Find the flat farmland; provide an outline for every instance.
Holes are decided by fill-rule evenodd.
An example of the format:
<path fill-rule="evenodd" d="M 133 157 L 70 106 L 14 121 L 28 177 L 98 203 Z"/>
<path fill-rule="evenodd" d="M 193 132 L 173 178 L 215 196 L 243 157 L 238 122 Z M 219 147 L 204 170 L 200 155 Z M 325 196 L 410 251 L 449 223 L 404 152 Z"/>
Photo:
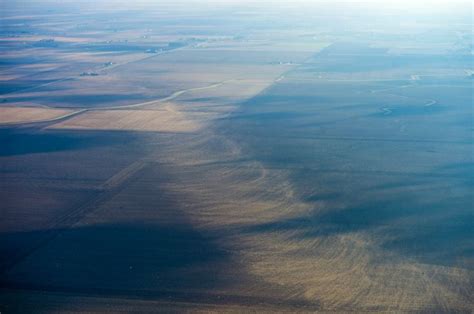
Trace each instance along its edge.
<path fill-rule="evenodd" d="M 3 236 L 1 248 L 3 253 L 2 267 L 3 271 L 32 250 L 55 234 L 55 230 L 66 227 L 73 221 L 76 214 L 80 214 L 81 208 L 84 204 L 95 199 L 102 189 L 101 185 L 116 172 L 127 166 L 136 155 L 128 144 L 128 152 L 109 162 L 99 157 L 106 152 L 119 152 L 123 150 L 119 143 L 128 143 L 124 137 L 120 139 L 111 135 L 83 134 L 74 134 L 62 132 L 32 132 L 30 128 L 14 132 L 10 129 L 2 129 L 0 134 L 3 143 L 1 153 L 1 176 L 2 218 L 1 227 Z M 80 168 L 70 167 L 79 161 L 82 163 Z M 69 170 L 61 172 L 58 167 Z M 94 152 L 89 155 L 84 149 Z"/>
<path fill-rule="evenodd" d="M 148 131 L 165 132 L 194 132 L 203 127 L 201 121 L 193 121 L 190 116 L 185 117 L 181 113 L 174 110 L 172 105 L 168 105 L 167 110 L 106 110 L 91 112 L 83 114 L 78 117 L 70 119 L 65 122 L 59 122 L 50 128 L 57 129 L 114 130 Z"/>
<path fill-rule="evenodd" d="M 275 79 L 291 67 L 284 65 L 280 65 L 278 60 L 288 60 L 288 54 L 237 51 L 233 52 L 219 51 L 205 52 L 190 49 L 173 53 L 148 57 L 141 60 L 134 60 L 111 69 L 103 68 L 93 76 L 80 76 L 80 73 L 74 77 L 56 81 L 24 91 L 20 91 L 4 95 L 2 100 L 4 104 L 19 106 L 29 103 L 58 108 L 101 108 L 113 106 L 124 106 L 166 97 L 181 90 L 203 87 L 226 81 L 247 79 L 250 77 L 254 80 L 270 80 Z M 307 53 L 296 54 L 296 59 L 303 60 Z"/>
<path fill-rule="evenodd" d="M 473 279 L 472 150 L 472 75 L 470 21 L 465 15 L 440 17 L 367 10 L 347 4 L 342 15 L 339 5 L 243 4 L 184 5 L 180 2 L 124 4 L 114 9 L 99 1 L 93 5 L 82 3 L 10 5 L 0 15 L 0 141 L 0 255 L 0 311 L 5 312 L 291 312 L 472 312 Z"/>
<path fill-rule="evenodd" d="M 58 109 L 23 107 L 2 107 L 0 110 L 0 123 L 5 124 L 14 123 L 31 122 L 47 120 L 56 119 L 70 114 L 75 111 L 69 110 Z"/>
<path fill-rule="evenodd" d="M 229 120 L 222 123 L 223 132 L 237 135 L 235 140 L 245 144 L 241 150 L 256 157 L 265 169 L 286 173 L 293 189 L 290 195 L 298 195 L 308 207 L 308 212 L 252 227 L 256 242 L 260 234 L 282 234 L 287 242 L 281 239 L 271 244 L 265 240 L 265 246 L 286 245 L 274 251 L 301 252 L 303 257 L 281 253 L 268 260 L 282 263 L 274 268 L 262 261 L 262 267 L 254 270 L 280 283 L 292 280 L 296 289 L 301 289 L 309 298 L 319 296 L 322 303 L 359 304 L 368 309 L 387 300 L 400 299 L 407 308 L 417 308 L 427 302 L 437 309 L 434 294 L 446 296 L 441 303 L 462 309 L 472 291 L 470 282 L 473 257 L 469 248 L 469 235 L 472 231 L 471 214 L 471 131 L 466 123 L 472 118 L 470 84 L 460 66 L 455 77 L 431 76 L 414 81 L 408 74 L 387 81 L 383 71 L 385 64 L 373 69 L 381 72 L 379 82 L 372 73 L 370 79 L 363 79 L 361 71 L 337 66 L 337 60 L 359 66 L 367 56 L 364 51 L 348 54 L 348 47 L 339 48 L 340 57 L 329 48 L 314 58 L 292 72 L 263 93 L 249 100 Z M 327 267 L 322 274 L 314 270 L 314 258 Z M 235 123 L 236 129 L 246 129 L 249 135 L 244 136 L 228 127 Z M 353 289 L 372 293 L 353 298 Z M 405 59 L 378 52 L 381 58 L 396 58 L 400 63 Z M 336 80 L 328 62 L 338 69 Z M 282 265 L 294 265 L 284 272 Z M 336 278 L 332 290 L 326 287 Z M 395 298 L 396 291 L 405 291 Z M 349 266 L 347 261 L 359 261 Z M 390 309 L 394 304 L 384 303 Z M 409 63 L 404 68 L 410 72 Z M 309 78 L 309 70 L 314 78 Z"/>

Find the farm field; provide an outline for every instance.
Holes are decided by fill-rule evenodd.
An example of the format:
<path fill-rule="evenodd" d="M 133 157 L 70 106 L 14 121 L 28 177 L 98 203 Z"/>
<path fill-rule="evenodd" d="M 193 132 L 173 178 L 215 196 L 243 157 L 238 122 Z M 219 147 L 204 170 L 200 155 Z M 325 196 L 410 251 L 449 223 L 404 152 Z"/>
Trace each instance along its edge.
<path fill-rule="evenodd" d="M 368 10 L 345 3 L 343 15 L 337 5 L 241 3 L 190 5 L 185 2 L 151 4 L 146 2 L 112 8 L 102 1 L 95 4 L 47 2 L 7 4 L 0 14 L 0 96 L 0 311 L 7 313 L 46 312 L 420 312 L 472 312 L 474 257 L 473 176 L 472 19 L 465 10 L 433 13 Z"/>
<path fill-rule="evenodd" d="M 75 111 L 69 110 L 59 109 L 31 107 L 2 107 L 0 110 L 1 115 L 0 119 L 0 123 L 5 124 L 9 124 L 33 122 L 56 119 L 66 116 L 73 113 Z"/>

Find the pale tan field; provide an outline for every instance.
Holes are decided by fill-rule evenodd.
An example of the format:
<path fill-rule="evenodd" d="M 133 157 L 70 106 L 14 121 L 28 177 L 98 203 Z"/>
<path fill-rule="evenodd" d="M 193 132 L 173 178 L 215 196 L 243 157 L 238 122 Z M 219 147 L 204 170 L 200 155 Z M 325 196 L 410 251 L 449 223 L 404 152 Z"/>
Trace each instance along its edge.
<path fill-rule="evenodd" d="M 169 103 L 168 109 L 162 110 L 112 110 L 90 111 L 63 122 L 58 123 L 48 128 L 51 129 L 95 130 L 112 130 L 135 131 L 175 132 L 195 132 L 202 128 L 203 124 L 202 120 L 206 118 L 206 114 L 198 114 L 197 117 L 187 117 L 177 111 L 173 110 L 173 105 Z"/>
<path fill-rule="evenodd" d="M 57 109 L 33 107 L 0 107 L 0 124 L 9 124 L 22 123 L 33 122 L 56 119 L 65 116 L 74 112 L 74 110 L 61 109 Z"/>

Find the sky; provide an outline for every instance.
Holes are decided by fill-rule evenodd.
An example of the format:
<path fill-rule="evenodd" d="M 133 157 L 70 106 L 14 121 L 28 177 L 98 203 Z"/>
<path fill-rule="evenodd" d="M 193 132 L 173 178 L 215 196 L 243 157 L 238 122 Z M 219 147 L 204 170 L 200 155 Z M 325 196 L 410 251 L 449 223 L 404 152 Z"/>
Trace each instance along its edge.
<path fill-rule="evenodd" d="M 460 13 L 465 16 L 471 19 L 474 14 L 473 8 L 473 4 L 471 0 L 136 0 L 132 1 L 128 0 L 12 0 L 0 0 L 0 10 L 15 7 L 26 8 L 33 3 L 37 5 L 46 4 L 52 4 L 57 6 L 72 5 L 77 8 L 82 9 L 111 9 L 130 8 L 137 9 L 156 6 L 161 6 L 182 7 L 186 9 L 201 9 L 222 7 L 229 6 L 244 6 L 256 8 L 260 10 L 285 8 L 290 7 L 297 10 L 316 9 L 319 7 L 329 8 L 332 10 L 338 10 L 342 13 L 356 9 L 360 9 L 369 11 L 373 13 L 378 11 L 383 12 L 391 12 L 395 14 L 445 15 L 456 15 Z"/>

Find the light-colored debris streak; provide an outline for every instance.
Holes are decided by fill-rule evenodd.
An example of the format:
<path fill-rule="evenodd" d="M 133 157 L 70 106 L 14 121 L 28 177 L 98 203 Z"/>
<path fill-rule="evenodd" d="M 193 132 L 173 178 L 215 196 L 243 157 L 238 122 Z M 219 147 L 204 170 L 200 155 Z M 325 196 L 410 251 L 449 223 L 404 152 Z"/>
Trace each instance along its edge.
<path fill-rule="evenodd" d="M 471 272 L 461 268 L 432 265 L 407 260 L 401 256 L 383 250 L 378 242 L 384 238 L 383 226 L 372 233 L 362 232 L 337 233 L 326 235 L 325 229 L 332 227 L 318 222 L 318 215 L 332 209 L 325 206 L 323 201 L 316 209 L 313 204 L 305 203 L 297 198 L 285 170 L 269 169 L 257 161 L 239 162 L 242 157 L 226 139 L 219 138 L 228 148 L 221 159 L 216 151 L 204 151 L 197 147 L 206 147 L 203 143 L 182 145 L 186 158 L 180 159 L 173 158 L 177 185 L 170 186 L 176 193 L 183 192 L 189 197 L 189 215 L 200 229 L 217 231 L 222 237 L 219 242 L 242 259 L 249 273 L 267 282 L 283 288 L 286 292 L 283 298 L 304 300 L 321 305 L 323 310 L 400 311 L 426 310 L 427 308 L 468 310 L 470 306 L 470 284 Z M 207 159 L 230 160 L 224 164 L 215 165 Z M 173 149 L 171 156 L 182 156 L 178 147 Z M 320 234 L 313 237 L 306 237 L 307 234 Z M 189 159 L 193 159 L 192 166 L 188 165 Z M 211 135 L 210 141 L 217 140 Z M 188 157 L 190 150 L 195 153 Z"/>

